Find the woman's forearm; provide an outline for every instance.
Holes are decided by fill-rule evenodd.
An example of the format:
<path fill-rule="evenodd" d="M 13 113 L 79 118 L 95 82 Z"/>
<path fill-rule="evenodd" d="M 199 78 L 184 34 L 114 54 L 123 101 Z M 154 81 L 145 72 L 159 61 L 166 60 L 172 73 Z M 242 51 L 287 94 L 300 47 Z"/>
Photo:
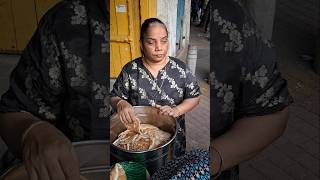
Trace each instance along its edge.
<path fill-rule="evenodd" d="M 117 96 L 113 97 L 111 97 L 111 102 L 110 100 L 112 108 L 116 111 L 117 109 L 117 103 L 121 100 L 123 99 Z"/>
<path fill-rule="evenodd" d="M 230 168 L 240 163 L 253 157 L 263 150 L 263 149 L 274 141 L 283 134 L 284 130 L 285 130 L 288 118 L 288 108 L 286 108 L 279 112 L 272 114 L 264 116 L 250 117 L 237 120 L 230 130 L 223 135 L 211 141 L 212 144 L 221 154 L 223 161 L 222 171 Z"/>
<path fill-rule="evenodd" d="M 184 101 L 175 107 L 176 108 L 177 108 L 180 114 L 181 115 L 186 113 L 190 111 L 199 104 L 200 100 L 200 96 L 194 98 L 190 98 L 183 100 Z"/>
<path fill-rule="evenodd" d="M 11 112 L 9 113 L 0 113 L 0 135 L 7 145 L 10 151 L 14 153 L 18 156 L 20 157 L 21 156 L 22 146 L 21 142 L 22 138 L 22 136 L 27 128 L 32 124 L 40 120 L 31 114 L 30 113 L 22 112 Z"/>

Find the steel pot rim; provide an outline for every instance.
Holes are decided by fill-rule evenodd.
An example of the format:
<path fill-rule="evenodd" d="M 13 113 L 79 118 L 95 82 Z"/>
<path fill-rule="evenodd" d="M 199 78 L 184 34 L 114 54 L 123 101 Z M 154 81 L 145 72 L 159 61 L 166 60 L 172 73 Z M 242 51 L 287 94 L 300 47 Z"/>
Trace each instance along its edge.
<path fill-rule="evenodd" d="M 175 139 L 176 138 L 179 127 L 179 122 L 178 124 L 177 118 L 171 117 L 174 119 L 175 123 L 175 132 L 172 136 L 169 141 L 162 145 L 156 148 L 150 150 L 140 151 L 131 151 L 124 149 L 118 147 L 113 144 L 113 142 L 110 142 L 111 149 L 116 148 L 114 149 L 119 150 L 126 153 L 133 154 L 142 154 L 154 152 L 165 147 L 170 145 Z M 133 108 L 151 108 L 155 109 L 155 107 L 151 106 L 133 106 Z M 118 114 L 116 113 L 114 113 L 110 118 L 110 120 Z M 112 152 L 112 150 L 110 150 L 110 155 Z"/>

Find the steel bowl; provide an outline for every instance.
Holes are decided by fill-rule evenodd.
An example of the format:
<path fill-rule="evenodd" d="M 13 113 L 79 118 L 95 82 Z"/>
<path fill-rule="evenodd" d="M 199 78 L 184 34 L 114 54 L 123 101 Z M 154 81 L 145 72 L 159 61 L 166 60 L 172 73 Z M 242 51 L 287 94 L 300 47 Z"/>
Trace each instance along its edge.
<path fill-rule="evenodd" d="M 136 117 L 140 120 L 142 124 L 150 124 L 155 126 L 164 131 L 168 132 L 172 135 L 170 140 L 166 143 L 159 147 L 151 150 L 138 152 L 134 151 L 130 151 L 120 148 L 116 146 L 111 143 L 110 154 L 110 161 L 111 165 L 112 165 L 118 162 L 127 161 L 140 162 L 144 164 L 151 176 L 158 168 L 166 164 L 165 163 L 173 158 L 173 144 L 178 130 L 178 126 L 176 119 L 170 116 L 164 115 L 160 115 L 158 109 L 150 106 L 135 106 L 133 107 Z M 117 138 L 120 133 L 126 130 L 125 126 L 121 122 L 119 116 L 115 113 L 110 119 L 110 142 L 114 142 Z"/>

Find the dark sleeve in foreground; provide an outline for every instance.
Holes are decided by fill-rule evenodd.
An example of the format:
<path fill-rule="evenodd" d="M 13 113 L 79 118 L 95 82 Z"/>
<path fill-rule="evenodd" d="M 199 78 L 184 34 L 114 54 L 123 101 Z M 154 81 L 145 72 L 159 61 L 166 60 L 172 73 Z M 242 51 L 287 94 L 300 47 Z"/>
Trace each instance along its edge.
<path fill-rule="evenodd" d="M 266 40 L 257 29 L 253 19 L 250 15 L 240 3 L 229 1 L 217 0 L 213 2 L 213 15 L 211 29 L 211 36 L 212 40 L 211 45 L 212 69 L 211 78 L 212 83 L 211 90 L 213 99 L 212 104 L 214 111 L 218 111 L 217 116 L 224 116 L 231 120 L 231 114 L 235 115 L 235 119 L 247 116 L 259 116 L 273 113 L 281 110 L 292 102 L 292 98 L 289 94 L 286 80 L 282 78 L 277 65 L 277 58 L 274 47 L 270 41 Z"/>
<path fill-rule="evenodd" d="M 61 115 L 61 107 L 64 89 L 64 85 L 62 76 L 60 60 L 60 54 L 56 37 L 53 31 L 53 23 L 52 12 L 54 9 L 48 12 L 41 21 L 38 28 L 23 53 L 17 65 L 11 74 L 10 79 L 10 85 L 8 91 L 2 95 L 0 103 L 0 112 L 14 112 L 27 111 L 42 119 L 54 121 Z"/>

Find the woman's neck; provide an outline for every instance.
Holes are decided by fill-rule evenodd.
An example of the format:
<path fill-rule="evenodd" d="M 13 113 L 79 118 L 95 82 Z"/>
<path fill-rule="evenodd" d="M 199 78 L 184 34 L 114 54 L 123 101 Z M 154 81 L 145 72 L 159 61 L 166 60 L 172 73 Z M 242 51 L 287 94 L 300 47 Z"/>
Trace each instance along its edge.
<path fill-rule="evenodd" d="M 153 68 L 160 67 L 158 66 L 163 66 L 168 62 L 168 58 L 167 56 L 160 61 L 153 61 L 148 59 L 144 57 L 143 56 L 143 61 L 149 65 Z"/>
<path fill-rule="evenodd" d="M 142 58 L 143 62 L 143 63 L 147 69 L 151 72 L 154 77 L 157 77 L 157 75 L 159 71 L 160 70 L 165 67 L 168 62 L 169 62 L 169 58 L 167 57 L 162 60 L 158 62 L 153 61 L 149 60 L 144 57 Z"/>

